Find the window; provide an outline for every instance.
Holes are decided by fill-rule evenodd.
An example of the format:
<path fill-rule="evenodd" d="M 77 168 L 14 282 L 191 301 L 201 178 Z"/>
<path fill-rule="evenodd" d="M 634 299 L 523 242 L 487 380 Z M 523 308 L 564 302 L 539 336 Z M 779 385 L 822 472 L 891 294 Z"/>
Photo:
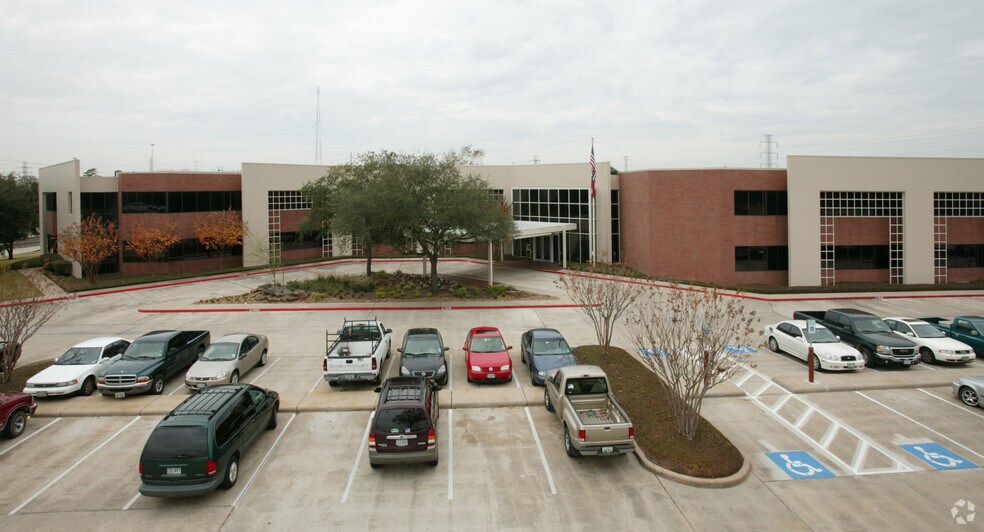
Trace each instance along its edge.
<path fill-rule="evenodd" d="M 734 193 L 734 214 L 739 216 L 746 215 L 778 215 L 782 216 L 787 215 L 787 192 L 771 190 L 767 191 L 748 191 L 736 190 Z"/>
<path fill-rule="evenodd" d="M 568 260 L 577 261 L 589 261 L 588 219 L 589 203 L 589 193 L 587 189 L 546 188 L 530 189 L 521 188 L 512 190 L 513 202 L 512 206 L 513 218 L 517 220 L 541 222 L 577 223 L 577 229 L 568 233 Z M 533 250 L 527 251 L 527 247 L 533 245 L 531 239 L 520 239 L 513 242 L 513 254 L 520 256 L 529 256 Z M 553 244 L 553 255 L 559 262 L 561 251 L 561 241 L 558 237 Z M 541 258 L 550 256 L 549 250 L 544 243 L 539 249 L 537 255 Z M 617 238 L 617 220 L 613 220 L 613 240 Z M 612 194 L 612 204 L 617 211 L 617 194 Z M 613 250 L 613 259 L 618 260 L 615 255 L 618 251 L 617 245 Z"/>
<path fill-rule="evenodd" d="M 45 208 L 47 212 L 53 212 L 57 211 L 57 196 L 55 192 L 44 192 Z"/>
<path fill-rule="evenodd" d="M 788 270 L 788 246 L 737 246 L 735 249 L 735 271 L 784 271 Z"/>
<path fill-rule="evenodd" d="M 157 427 L 145 444 L 143 456 L 149 459 L 171 460 L 179 457 L 183 459 L 208 456 L 207 433 L 205 427 L 175 426 Z"/>
<path fill-rule="evenodd" d="M 281 242 L 281 247 L 282 251 L 300 249 L 321 248 L 323 244 L 321 237 L 315 234 L 307 234 L 299 232 L 280 232 Z"/>
<path fill-rule="evenodd" d="M 73 213 L 73 195 L 72 191 L 68 191 L 68 200 L 69 214 Z"/>
<path fill-rule="evenodd" d="M 934 194 L 934 216 L 944 217 L 979 217 L 984 216 L 984 192 L 938 192 Z"/>
<path fill-rule="evenodd" d="M 187 191 L 183 192 L 122 192 L 122 212 L 127 213 L 172 213 L 205 212 L 227 210 L 241 210 L 241 191 Z"/>
<path fill-rule="evenodd" d="M 946 264 L 948 268 L 984 268 L 984 244 L 959 244 L 957 245 L 948 245 L 946 249 Z"/>
<path fill-rule="evenodd" d="M 852 270 L 885 269 L 889 268 L 889 245 L 863 245 L 859 246 L 834 246 L 835 264 L 835 270 Z"/>

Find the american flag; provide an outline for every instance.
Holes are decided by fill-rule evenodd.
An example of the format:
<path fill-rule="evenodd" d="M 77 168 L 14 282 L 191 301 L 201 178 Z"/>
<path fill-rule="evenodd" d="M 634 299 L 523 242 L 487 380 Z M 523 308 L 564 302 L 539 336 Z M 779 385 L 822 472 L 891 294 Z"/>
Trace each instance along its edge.
<path fill-rule="evenodd" d="M 590 156 L 591 176 L 591 197 L 594 198 L 596 193 L 595 189 L 596 175 L 596 167 L 594 151 L 593 142 L 593 138 L 592 141 Z"/>

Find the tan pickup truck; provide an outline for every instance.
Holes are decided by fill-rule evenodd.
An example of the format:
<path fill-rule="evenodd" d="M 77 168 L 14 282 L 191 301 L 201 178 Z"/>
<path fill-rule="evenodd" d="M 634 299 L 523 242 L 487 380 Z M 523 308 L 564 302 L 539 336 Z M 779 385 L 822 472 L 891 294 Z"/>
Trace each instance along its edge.
<path fill-rule="evenodd" d="M 634 452 L 634 426 L 629 418 L 610 393 L 607 377 L 603 370 L 597 366 L 577 365 L 564 367 L 549 375 L 545 382 L 544 402 L 548 411 L 555 412 L 564 425 L 564 443 L 567 454 L 572 457 L 583 455 L 614 455 Z"/>

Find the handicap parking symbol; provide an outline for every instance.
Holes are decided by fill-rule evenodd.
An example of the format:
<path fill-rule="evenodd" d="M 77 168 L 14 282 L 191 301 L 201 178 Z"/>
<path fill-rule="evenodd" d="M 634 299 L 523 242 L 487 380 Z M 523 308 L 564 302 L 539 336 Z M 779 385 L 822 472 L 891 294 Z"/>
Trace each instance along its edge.
<path fill-rule="evenodd" d="M 782 451 L 778 452 L 765 453 L 766 457 L 768 458 L 787 474 L 790 478 L 796 480 L 805 479 L 828 478 L 837 476 L 832 472 L 824 467 L 818 461 L 805 451 Z"/>
<path fill-rule="evenodd" d="M 932 442 L 927 443 L 922 443 L 903 445 L 900 446 L 905 450 L 938 470 L 944 470 L 976 468 L 975 464 L 939 444 Z"/>

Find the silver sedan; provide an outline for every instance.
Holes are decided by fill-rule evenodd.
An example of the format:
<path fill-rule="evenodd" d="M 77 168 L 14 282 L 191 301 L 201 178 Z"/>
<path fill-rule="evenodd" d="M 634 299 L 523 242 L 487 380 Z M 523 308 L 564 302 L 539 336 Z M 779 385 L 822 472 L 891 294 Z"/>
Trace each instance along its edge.
<path fill-rule="evenodd" d="M 208 387 L 239 382 L 240 377 L 254 367 L 266 365 L 268 353 L 268 340 L 266 336 L 259 334 L 235 333 L 224 336 L 212 344 L 192 366 L 185 376 L 185 386 L 193 391 Z"/>
<path fill-rule="evenodd" d="M 956 397 L 969 406 L 981 406 L 980 397 L 984 392 L 984 376 L 964 376 L 953 382 L 953 392 Z"/>

